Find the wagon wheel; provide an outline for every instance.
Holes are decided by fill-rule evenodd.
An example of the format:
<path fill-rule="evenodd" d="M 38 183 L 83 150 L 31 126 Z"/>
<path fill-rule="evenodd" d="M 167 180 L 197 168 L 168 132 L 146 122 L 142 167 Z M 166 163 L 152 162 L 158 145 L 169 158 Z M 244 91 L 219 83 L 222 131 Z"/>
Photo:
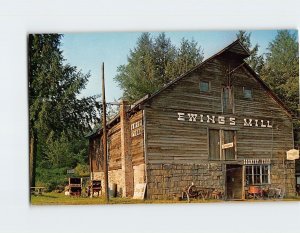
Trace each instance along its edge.
<path fill-rule="evenodd" d="M 182 200 L 185 200 L 186 199 L 189 203 L 190 201 L 189 195 L 187 191 L 183 191 L 182 194 Z"/>
<path fill-rule="evenodd" d="M 187 191 L 188 196 L 191 197 L 198 197 L 198 193 L 197 189 L 195 185 L 191 185 L 191 187 L 190 185 Z"/>

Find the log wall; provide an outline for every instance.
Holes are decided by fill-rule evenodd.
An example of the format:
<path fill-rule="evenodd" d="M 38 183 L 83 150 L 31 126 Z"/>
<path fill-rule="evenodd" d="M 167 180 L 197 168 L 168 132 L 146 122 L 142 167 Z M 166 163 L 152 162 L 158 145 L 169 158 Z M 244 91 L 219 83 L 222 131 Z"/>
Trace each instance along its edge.
<path fill-rule="evenodd" d="M 131 141 L 130 139 L 131 153 L 133 166 L 136 166 L 145 163 L 144 158 L 144 138 L 143 123 L 144 125 L 143 118 L 143 114 L 142 110 L 141 110 L 136 113 L 130 117 Z M 138 124 L 137 128 L 136 124 Z"/>

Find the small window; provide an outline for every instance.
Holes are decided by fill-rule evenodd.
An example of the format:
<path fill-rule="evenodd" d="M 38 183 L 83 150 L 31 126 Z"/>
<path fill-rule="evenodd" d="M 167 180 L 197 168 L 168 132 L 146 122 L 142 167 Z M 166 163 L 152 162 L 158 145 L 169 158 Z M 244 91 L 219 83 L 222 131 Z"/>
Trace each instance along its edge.
<path fill-rule="evenodd" d="M 209 82 L 205 81 L 200 81 L 200 92 L 209 92 Z"/>
<path fill-rule="evenodd" d="M 246 168 L 246 184 L 249 185 L 255 185 L 270 184 L 270 165 L 247 165 Z"/>
<path fill-rule="evenodd" d="M 245 87 L 244 86 L 243 91 L 244 98 L 248 99 L 252 99 L 253 97 L 252 89 L 247 87 Z"/>

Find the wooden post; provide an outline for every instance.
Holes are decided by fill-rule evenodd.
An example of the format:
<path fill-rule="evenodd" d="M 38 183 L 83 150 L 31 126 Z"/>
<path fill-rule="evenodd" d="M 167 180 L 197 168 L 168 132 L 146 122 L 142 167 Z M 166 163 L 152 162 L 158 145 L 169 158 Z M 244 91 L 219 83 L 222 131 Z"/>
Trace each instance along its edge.
<path fill-rule="evenodd" d="M 94 148 L 94 140 L 93 142 L 90 138 L 89 141 L 89 149 L 88 153 L 89 157 L 89 167 L 90 175 L 90 179 L 93 180 L 93 169 L 92 160 L 93 162 L 92 157 L 92 153 L 94 152 L 92 152 Z"/>
<path fill-rule="evenodd" d="M 245 194 L 245 178 L 246 180 L 245 173 L 245 165 L 242 165 L 242 199 L 245 200 L 246 199 Z"/>
<path fill-rule="evenodd" d="M 105 185 L 104 183 L 105 189 L 104 188 L 105 193 L 105 199 L 107 204 L 109 201 L 109 197 L 108 178 L 108 172 L 107 153 L 107 138 L 106 119 L 106 108 L 105 91 L 104 72 L 104 61 L 102 64 L 102 97 L 103 121 L 103 151 L 104 161 L 103 159 L 104 167 L 103 165 L 104 171 L 104 179 Z"/>
<path fill-rule="evenodd" d="M 132 158 L 130 148 L 130 125 L 126 109 L 128 105 L 127 101 L 122 100 L 120 106 L 120 115 L 121 137 L 121 159 L 123 182 L 123 192 L 122 196 L 125 197 L 132 197 L 134 193 L 134 178 L 132 162 Z"/>

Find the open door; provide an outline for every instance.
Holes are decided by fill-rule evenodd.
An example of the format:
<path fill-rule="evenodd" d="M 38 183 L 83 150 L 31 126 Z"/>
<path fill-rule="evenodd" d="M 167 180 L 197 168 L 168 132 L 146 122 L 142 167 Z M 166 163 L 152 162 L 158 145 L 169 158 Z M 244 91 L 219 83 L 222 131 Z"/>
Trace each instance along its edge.
<path fill-rule="evenodd" d="M 243 197 L 243 191 L 242 193 L 243 185 L 243 169 L 242 165 L 226 165 L 226 199 L 242 199 Z"/>

